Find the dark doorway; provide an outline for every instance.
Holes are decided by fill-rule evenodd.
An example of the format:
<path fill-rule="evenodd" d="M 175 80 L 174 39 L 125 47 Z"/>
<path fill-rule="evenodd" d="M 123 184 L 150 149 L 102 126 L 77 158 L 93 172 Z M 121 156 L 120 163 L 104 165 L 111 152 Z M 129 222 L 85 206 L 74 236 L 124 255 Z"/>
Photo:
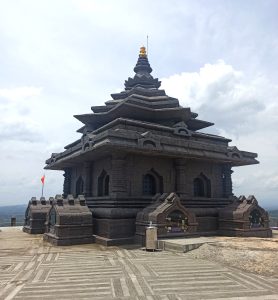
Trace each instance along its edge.
<path fill-rule="evenodd" d="M 76 196 L 81 195 L 84 193 L 84 182 L 81 176 L 80 176 L 77 181 L 76 184 Z"/>
<path fill-rule="evenodd" d="M 103 170 L 101 174 L 98 178 L 98 196 L 108 196 L 109 194 L 109 176 L 105 170 Z"/>
<path fill-rule="evenodd" d="M 143 178 L 143 194 L 146 195 L 155 195 L 156 193 L 156 181 L 153 175 L 149 174 L 145 174 Z"/>
<path fill-rule="evenodd" d="M 201 173 L 198 177 L 194 179 L 193 184 L 194 196 L 197 197 L 205 197 L 210 198 L 211 196 L 211 183 L 209 179 L 202 173 Z"/>

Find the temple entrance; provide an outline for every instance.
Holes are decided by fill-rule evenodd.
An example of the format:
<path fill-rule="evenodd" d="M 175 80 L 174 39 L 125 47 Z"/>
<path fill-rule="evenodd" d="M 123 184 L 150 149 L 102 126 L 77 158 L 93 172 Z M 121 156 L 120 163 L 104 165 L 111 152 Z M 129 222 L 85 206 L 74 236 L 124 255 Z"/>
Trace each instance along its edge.
<path fill-rule="evenodd" d="M 186 232 L 188 227 L 188 219 L 186 215 L 182 212 L 178 210 L 174 210 L 176 211 L 172 211 L 166 218 L 166 225 L 167 233 L 179 233 Z"/>

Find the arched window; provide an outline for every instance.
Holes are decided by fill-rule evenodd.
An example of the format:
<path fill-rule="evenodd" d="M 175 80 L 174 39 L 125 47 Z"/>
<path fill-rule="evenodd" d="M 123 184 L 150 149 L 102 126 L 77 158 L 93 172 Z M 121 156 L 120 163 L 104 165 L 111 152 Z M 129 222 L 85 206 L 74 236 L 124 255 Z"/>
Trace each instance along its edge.
<path fill-rule="evenodd" d="M 163 177 L 161 176 L 152 168 L 151 170 L 146 173 L 143 177 L 143 195 L 154 195 L 157 193 L 163 193 Z"/>
<path fill-rule="evenodd" d="M 76 193 L 77 197 L 78 195 L 82 195 L 84 191 L 84 182 L 81 176 L 80 176 L 77 181 L 76 184 Z"/>
<path fill-rule="evenodd" d="M 156 182 L 154 176 L 150 174 L 145 174 L 143 178 L 143 194 L 146 195 L 155 195 L 156 193 Z"/>
<path fill-rule="evenodd" d="M 197 197 L 204 197 L 205 193 L 204 187 L 204 183 L 202 179 L 200 178 L 195 178 L 194 181 L 194 196 Z"/>
<path fill-rule="evenodd" d="M 98 196 L 108 196 L 109 194 L 109 176 L 105 170 L 103 170 L 101 174 L 98 178 Z"/>
<path fill-rule="evenodd" d="M 104 181 L 104 195 L 109 195 L 109 175 L 106 175 Z"/>
<path fill-rule="evenodd" d="M 209 179 L 202 173 L 197 177 L 195 178 L 193 182 L 194 196 L 197 197 L 206 197 L 210 198 L 211 196 L 211 183 Z"/>

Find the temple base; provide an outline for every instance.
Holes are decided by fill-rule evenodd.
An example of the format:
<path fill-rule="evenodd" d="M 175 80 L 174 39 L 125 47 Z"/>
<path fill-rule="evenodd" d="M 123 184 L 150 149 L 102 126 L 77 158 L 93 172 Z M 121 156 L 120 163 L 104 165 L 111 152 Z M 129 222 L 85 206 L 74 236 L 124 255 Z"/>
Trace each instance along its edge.
<path fill-rule="evenodd" d="M 87 244 L 94 243 L 95 241 L 94 237 L 78 237 L 64 238 L 60 238 L 54 235 L 49 233 L 45 233 L 43 236 L 43 240 L 52 244 L 56 246 L 67 246 L 72 245 Z"/>
<path fill-rule="evenodd" d="M 250 237 L 267 238 L 271 238 L 272 236 L 272 230 L 268 228 L 265 228 L 261 229 L 253 230 L 239 229 L 221 230 L 218 231 L 218 234 L 222 236 L 242 237 Z"/>
<path fill-rule="evenodd" d="M 124 238 L 118 238 L 112 239 L 99 236 L 95 235 L 94 236 L 95 243 L 105 246 L 117 246 L 121 245 L 134 244 L 134 238 L 133 236 Z"/>
<path fill-rule="evenodd" d="M 33 228 L 28 226 L 24 226 L 22 229 L 23 232 L 30 234 L 41 234 L 45 233 L 45 229 L 40 227 L 41 228 Z"/>

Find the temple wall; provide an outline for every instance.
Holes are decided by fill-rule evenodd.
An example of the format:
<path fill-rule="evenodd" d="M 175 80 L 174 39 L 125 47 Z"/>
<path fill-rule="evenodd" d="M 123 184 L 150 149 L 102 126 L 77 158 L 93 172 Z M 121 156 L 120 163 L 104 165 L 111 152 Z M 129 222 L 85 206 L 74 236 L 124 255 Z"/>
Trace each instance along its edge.
<path fill-rule="evenodd" d="M 95 197 L 99 195 L 97 195 L 98 189 L 98 178 L 104 169 L 107 172 L 110 177 L 111 177 L 111 167 L 112 169 L 111 161 L 111 157 L 109 156 L 107 157 L 106 157 L 96 161 L 95 160 L 93 164 L 92 181 L 92 196 Z"/>
<path fill-rule="evenodd" d="M 122 172 L 126 188 L 126 195 L 138 197 L 142 196 L 143 186 L 143 176 L 150 171 L 153 170 L 163 177 L 163 192 L 165 193 L 176 192 L 176 182 L 177 170 L 175 167 L 175 160 L 171 158 L 148 157 L 140 155 L 134 155 L 130 154 L 125 157 L 124 166 Z M 190 160 L 185 160 L 184 171 L 184 194 L 191 198 L 194 195 L 193 180 L 202 173 L 211 181 L 211 198 L 219 198 L 223 197 L 223 187 L 222 176 L 223 168 L 221 164 L 203 162 Z M 97 192 L 98 178 L 104 169 L 110 177 L 110 191 L 114 191 L 112 185 L 114 181 L 112 181 L 113 175 L 112 169 L 113 161 L 112 157 L 109 156 L 93 162 L 91 172 L 90 184 L 91 188 L 91 192 L 93 197 L 97 196 Z M 85 185 L 86 177 L 86 170 L 83 164 L 75 168 L 72 168 L 70 193 L 75 194 L 76 192 L 76 183 L 79 177 L 82 176 Z M 121 180 L 121 172 L 119 169 L 116 178 Z"/>
<path fill-rule="evenodd" d="M 83 176 L 82 177 L 84 181 L 84 172 L 83 167 L 81 164 L 80 166 L 72 168 L 71 181 L 71 193 L 74 194 L 76 193 L 76 183 L 79 177 L 79 176 Z"/>
<path fill-rule="evenodd" d="M 211 197 L 216 197 L 214 198 L 223 197 L 222 174 L 222 166 L 218 164 L 213 164 L 213 163 L 193 161 L 192 160 L 187 162 L 185 170 L 187 179 L 186 181 L 186 185 L 185 189 L 188 196 L 193 197 L 194 193 L 193 184 L 194 177 L 195 178 L 202 173 L 211 181 Z"/>
<path fill-rule="evenodd" d="M 153 168 L 159 175 L 163 177 L 163 191 L 169 193 L 175 190 L 175 172 L 172 159 L 168 158 L 149 157 L 136 155 L 130 155 L 127 159 L 127 175 L 128 195 L 133 196 L 142 196 L 143 186 L 142 188 L 143 180 L 143 175 L 147 174 Z"/>

